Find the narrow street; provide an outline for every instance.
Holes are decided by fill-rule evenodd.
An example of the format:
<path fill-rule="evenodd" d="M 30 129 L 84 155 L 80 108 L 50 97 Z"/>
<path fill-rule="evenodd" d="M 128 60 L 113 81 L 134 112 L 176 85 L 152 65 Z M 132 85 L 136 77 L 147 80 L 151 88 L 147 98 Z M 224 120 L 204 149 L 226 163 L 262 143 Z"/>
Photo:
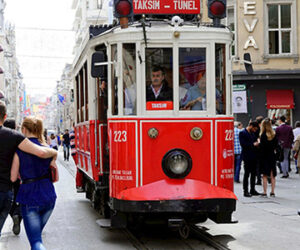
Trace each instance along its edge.
<path fill-rule="evenodd" d="M 55 185 L 58 197 L 56 207 L 43 233 L 43 239 L 47 249 L 64 250 L 72 250 L 121 249 L 214 249 L 194 236 L 186 240 L 181 240 L 178 234 L 163 227 L 156 227 L 146 228 L 136 235 L 141 245 L 137 244 L 121 230 L 111 230 L 100 228 L 95 221 L 101 217 L 92 209 L 84 193 L 76 193 L 74 182 L 75 168 L 73 160 L 64 163 L 61 150 L 58 159 L 60 174 L 60 180 Z M 258 197 L 245 198 L 242 194 L 242 183 L 235 184 L 235 192 L 239 199 L 234 217 L 238 220 L 238 224 L 216 224 L 209 220 L 201 225 L 212 236 L 213 240 L 219 242 L 229 248 L 238 250 L 243 249 L 297 249 L 300 242 L 298 237 L 300 217 L 296 214 L 300 206 L 299 202 L 300 192 L 300 176 L 295 174 L 293 164 L 289 179 L 280 179 L 280 173 L 277 177 L 276 198 L 269 198 Z M 30 249 L 23 225 L 19 236 L 15 236 L 11 231 L 13 223 L 9 216 L 3 230 L 3 236 L 0 240 L 0 250 Z M 257 190 L 261 193 L 262 187 L 257 185 Z"/>

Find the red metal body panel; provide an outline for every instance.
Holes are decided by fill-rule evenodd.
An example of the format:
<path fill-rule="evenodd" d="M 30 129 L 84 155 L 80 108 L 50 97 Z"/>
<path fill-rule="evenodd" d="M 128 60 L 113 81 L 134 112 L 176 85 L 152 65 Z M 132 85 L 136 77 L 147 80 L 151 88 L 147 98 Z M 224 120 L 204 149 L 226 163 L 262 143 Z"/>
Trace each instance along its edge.
<path fill-rule="evenodd" d="M 177 148 L 183 149 L 192 157 L 193 167 L 187 178 L 199 180 L 211 183 L 211 173 L 212 161 L 211 157 L 212 153 L 212 144 L 211 140 L 212 136 L 212 121 L 180 121 L 167 120 L 163 121 L 141 121 L 141 134 L 142 150 L 143 154 L 142 159 L 142 171 L 141 184 L 148 184 L 158 180 L 165 179 L 166 176 L 161 167 L 162 159 L 166 153 L 172 149 Z M 203 133 L 203 137 L 198 141 L 193 140 L 190 136 L 190 132 L 194 127 L 198 127 L 202 129 Z M 148 136 L 148 130 L 151 128 L 156 128 L 159 134 L 157 138 L 153 139 Z"/>
<path fill-rule="evenodd" d="M 137 121 L 129 121 L 123 122 L 119 121 L 117 122 L 110 122 L 109 125 L 110 156 L 110 195 L 114 197 L 123 190 L 128 188 L 137 187 L 137 163 L 138 159 L 137 148 Z"/>
<path fill-rule="evenodd" d="M 234 132 L 233 123 L 226 121 L 216 121 L 216 137 L 217 139 L 215 143 L 216 147 L 216 151 L 217 161 L 216 165 L 217 171 L 217 178 L 216 183 L 221 187 L 231 190 L 233 190 L 233 182 L 232 180 L 234 176 Z"/>
<path fill-rule="evenodd" d="M 75 143 L 78 156 L 78 163 L 77 167 L 87 174 L 90 178 L 96 181 L 99 181 L 99 175 L 103 174 L 103 167 L 105 160 L 107 163 L 107 159 L 105 156 L 105 148 L 107 141 L 107 132 L 106 125 L 98 123 L 100 121 L 91 120 L 91 121 L 78 124 L 75 128 Z M 97 137 L 95 134 L 95 125 L 97 130 Z M 95 148 L 97 144 L 97 149 Z M 101 141 L 101 143 L 98 142 Z"/>
<path fill-rule="evenodd" d="M 160 197 L 166 199 L 174 199 L 173 188 L 176 188 L 179 184 L 174 185 L 170 180 L 177 181 L 169 178 L 163 173 L 161 161 L 164 155 L 171 149 L 178 148 L 185 150 L 191 156 L 193 163 L 193 167 L 184 184 L 188 190 L 192 189 L 192 185 L 196 185 L 199 189 L 193 189 L 191 199 L 197 199 L 204 196 L 202 188 L 212 191 L 212 197 L 219 195 L 219 191 L 223 190 L 228 198 L 232 198 L 233 184 L 233 153 L 233 138 L 230 133 L 233 128 L 233 118 L 229 117 L 222 118 L 190 118 L 172 119 L 168 118 L 146 119 L 110 119 L 108 123 L 108 131 L 110 139 L 110 196 L 114 198 L 121 199 L 135 200 L 136 198 L 148 200 L 154 195 L 147 197 L 144 192 L 153 188 L 158 190 L 156 192 L 162 192 L 162 188 L 166 190 L 165 195 Z M 190 136 L 190 132 L 195 127 L 201 128 L 203 132 L 203 137 L 198 141 L 193 140 Z M 159 132 L 157 138 L 153 139 L 148 136 L 148 130 L 155 127 Z M 189 192 L 183 192 L 182 195 L 187 199 Z M 222 155 L 225 148 L 226 150 L 226 158 Z M 221 189 L 215 189 L 215 185 L 223 188 Z M 127 136 L 125 141 L 123 134 Z M 154 188 L 153 183 L 158 185 Z M 166 186 L 171 185 L 169 189 Z M 227 195 L 229 191 L 231 195 Z"/>
<path fill-rule="evenodd" d="M 158 181 L 136 188 L 132 188 L 124 190 L 118 194 L 116 198 L 122 200 L 129 200 L 140 201 L 147 200 L 151 201 L 162 200 L 188 200 L 193 199 L 197 200 L 206 199 L 212 199 L 217 198 L 222 199 L 237 199 L 233 192 L 216 186 L 211 185 L 205 182 L 191 179 L 184 179 L 180 180 L 172 179 L 166 179 Z"/>

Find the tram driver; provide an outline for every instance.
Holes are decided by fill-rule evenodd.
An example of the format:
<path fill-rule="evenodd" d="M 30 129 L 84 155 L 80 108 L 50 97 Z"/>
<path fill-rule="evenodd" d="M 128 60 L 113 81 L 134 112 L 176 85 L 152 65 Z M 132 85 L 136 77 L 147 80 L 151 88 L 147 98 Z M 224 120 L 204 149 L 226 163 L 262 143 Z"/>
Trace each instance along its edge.
<path fill-rule="evenodd" d="M 165 73 L 163 68 L 159 66 L 155 66 L 152 68 L 151 77 L 151 85 L 148 86 L 146 90 L 146 100 L 149 101 L 172 101 L 173 99 L 173 92 L 172 88 L 169 87 L 167 82 L 165 79 Z"/>
<path fill-rule="evenodd" d="M 206 110 L 206 72 L 199 74 L 199 78 L 197 82 L 193 87 L 189 88 L 185 96 L 181 102 L 181 106 L 180 104 L 182 110 Z"/>

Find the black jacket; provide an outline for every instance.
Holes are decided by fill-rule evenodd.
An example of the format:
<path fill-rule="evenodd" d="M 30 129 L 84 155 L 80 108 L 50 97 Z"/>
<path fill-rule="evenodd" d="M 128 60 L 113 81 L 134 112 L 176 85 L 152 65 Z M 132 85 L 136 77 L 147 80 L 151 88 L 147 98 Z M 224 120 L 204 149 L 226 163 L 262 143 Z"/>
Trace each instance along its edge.
<path fill-rule="evenodd" d="M 149 101 L 173 101 L 173 89 L 169 87 L 165 84 L 163 84 L 159 95 L 156 99 L 151 86 L 151 85 L 148 86 L 146 90 L 146 100 Z"/>

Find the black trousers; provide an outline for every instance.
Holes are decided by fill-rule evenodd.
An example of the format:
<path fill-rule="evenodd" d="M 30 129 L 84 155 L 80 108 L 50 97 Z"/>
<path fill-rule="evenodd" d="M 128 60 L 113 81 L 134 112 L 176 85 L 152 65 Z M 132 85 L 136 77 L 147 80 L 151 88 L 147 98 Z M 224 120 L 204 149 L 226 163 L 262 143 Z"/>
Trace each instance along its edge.
<path fill-rule="evenodd" d="M 18 191 L 20 187 L 20 179 L 17 179 L 17 181 L 13 183 L 13 187 L 14 195 L 12 206 L 9 213 L 12 218 L 14 215 L 18 215 L 21 221 L 22 218 L 21 213 L 20 206 L 17 202 L 16 204 L 16 198 Z"/>
<path fill-rule="evenodd" d="M 256 169 L 257 165 L 257 160 L 244 160 L 244 170 L 243 187 L 244 193 L 247 192 L 248 192 L 248 184 L 249 174 L 250 176 L 250 192 L 254 192 L 255 188 Z"/>

